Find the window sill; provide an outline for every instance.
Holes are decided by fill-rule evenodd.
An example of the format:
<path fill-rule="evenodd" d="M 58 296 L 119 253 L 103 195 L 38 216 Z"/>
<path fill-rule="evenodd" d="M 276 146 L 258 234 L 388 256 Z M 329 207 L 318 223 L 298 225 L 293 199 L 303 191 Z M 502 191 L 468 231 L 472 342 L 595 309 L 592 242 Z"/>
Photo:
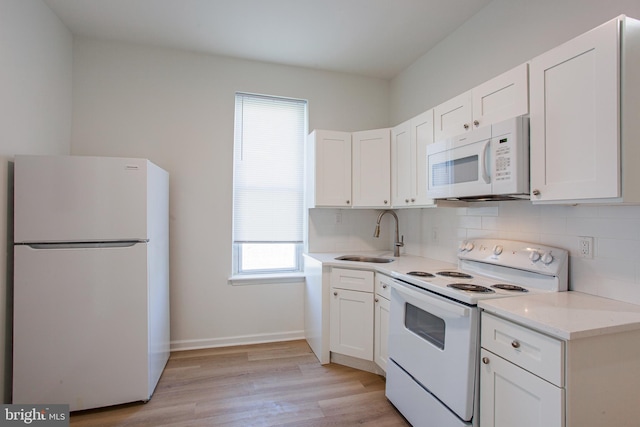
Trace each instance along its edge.
<path fill-rule="evenodd" d="M 305 281 L 305 276 L 303 272 L 297 272 L 295 273 L 265 274 L 247 275 L 235 275 L 228 278 L 228 283 L 235 286 L 242 285 L 253 285 L 272 284 L 295 283 L 301 283 Z"/>

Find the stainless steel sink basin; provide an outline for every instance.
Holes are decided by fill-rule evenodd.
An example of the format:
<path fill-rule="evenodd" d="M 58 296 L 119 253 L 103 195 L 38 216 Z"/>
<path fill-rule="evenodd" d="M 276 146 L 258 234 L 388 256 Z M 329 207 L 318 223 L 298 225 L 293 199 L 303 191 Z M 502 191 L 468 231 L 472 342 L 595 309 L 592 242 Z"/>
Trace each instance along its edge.
<path fill-rule="evenodd" d="M 337 260 L 352 261 L 359 262 L 382 263 L 389 263 L 394 261 L 394 259 L 389 258 L 371 257 L 367 256 L 351 255 L 345 255 L 334 258 Z"/>

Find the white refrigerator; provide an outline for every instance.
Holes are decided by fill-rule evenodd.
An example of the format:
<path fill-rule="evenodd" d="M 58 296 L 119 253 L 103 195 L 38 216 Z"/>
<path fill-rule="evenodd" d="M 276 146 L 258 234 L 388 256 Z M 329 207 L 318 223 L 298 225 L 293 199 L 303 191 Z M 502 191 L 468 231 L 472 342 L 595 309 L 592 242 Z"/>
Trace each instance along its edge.
<path fill-rule="evenodd" d="M 146 159 L 69 156 L 16 156 L 14 168 L 14 315 L 13 334 L 13 404 L 69 404 L 71 411 L 81 410 L 150 399 L 169 357 L 169 344 L 168 173 Z"/>

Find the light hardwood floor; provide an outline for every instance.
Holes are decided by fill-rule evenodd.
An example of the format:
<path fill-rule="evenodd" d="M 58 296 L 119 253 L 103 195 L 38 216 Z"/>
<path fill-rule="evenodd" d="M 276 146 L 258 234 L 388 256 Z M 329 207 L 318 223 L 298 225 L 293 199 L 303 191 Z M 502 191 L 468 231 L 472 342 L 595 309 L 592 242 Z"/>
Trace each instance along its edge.
<path fill-rule="evenodd" d="M 172 354 L 151 400 L 145 404 L 139 403 L 73 413 L 69 424 L 76 427 L 92 426 L 240 426 L 244 427 L 263 426 L 315 427 L 326 426 L 410 426 L 384 396 L 384 377 L 335 364 L 320 365 L 304 340 L 287 342 L 176 352 Z"/>

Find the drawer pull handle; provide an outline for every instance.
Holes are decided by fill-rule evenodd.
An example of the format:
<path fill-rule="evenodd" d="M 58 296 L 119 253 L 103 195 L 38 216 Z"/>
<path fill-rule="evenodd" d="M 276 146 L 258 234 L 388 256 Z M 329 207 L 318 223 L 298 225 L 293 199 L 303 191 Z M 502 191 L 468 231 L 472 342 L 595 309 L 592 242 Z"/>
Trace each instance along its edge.
<path fill-rule="evenodd" d="M 520 348 L 520 343 L 518 341 L 514 340 L 511 344 L 514 349 L 516 349 Z"/>
<path fill-rule="evenodd" d="M 483 364 L 489 364 L 490 361 L 488 357 L 483 357 L 482 360 Z"/>

